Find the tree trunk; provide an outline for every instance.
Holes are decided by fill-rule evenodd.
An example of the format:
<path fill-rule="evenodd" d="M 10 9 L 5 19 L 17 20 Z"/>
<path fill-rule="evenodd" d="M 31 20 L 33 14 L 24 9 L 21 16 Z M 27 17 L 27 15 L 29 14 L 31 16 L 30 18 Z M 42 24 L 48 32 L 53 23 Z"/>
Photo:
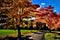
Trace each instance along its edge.
<path fill-rule="evenodd" d="M 21 40 L 21 33 L 19 25 L 17 25 L 18 35 L 18 39 Z"/>

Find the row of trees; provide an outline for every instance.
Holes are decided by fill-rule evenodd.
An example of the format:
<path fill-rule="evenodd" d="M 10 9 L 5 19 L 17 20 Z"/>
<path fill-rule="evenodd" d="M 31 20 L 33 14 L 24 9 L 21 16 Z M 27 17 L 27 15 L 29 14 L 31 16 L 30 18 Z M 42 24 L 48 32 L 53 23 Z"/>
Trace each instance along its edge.
<path fill-rule="evenodd" d="M 54 12 L 54 7 L 51 6 L 51 5 L 48 6 L 43 8 L 39 8 L 40 6 L 39 5 L 34 5 L 32 3 L 30 0 L 3 0 L 3 1 L 1 1 L 1 4 L 2 6 L 0 7 L 1 9 L 0 9 L 0 14 L 1 14 L 0 16 L 2 16 L 0 17 L 1 20 L 0 21 L 1 24 L 3 24 L 3 26 L 4 28 L 10 28 L 13 27 L 13 28 L 16 28 L 16 25 L 19 25 L 20 27 L 26 27 L 29 28 L 29 26 L 31 26 L 32 25 L 33 28 L 37 28 L 36 24 L 37 22 L 46 23 L 46 25 L 49 29 L 51 29 L 51 30 L 57 30 L 58 28 L 60 28 L 60 15 L 59 14 L 57 15 L 56 12 Z M 34 17 L 34 21 L 31 20 L 31 17 Z M 5 22 L 3 23 L 3 20 L 5 20 Z M 9 6 L 7 6 L 9 4 Z M 12 5 L 10 5 L 11 3 Z M 41 27 L 40 25 L 39 27 Z M 8 1 L 10 1 L 8 2 Z M 5 17 L 5 16 L 7 16 Z M 38 9 L 39 8 L 39 9 Z M 3 16 L 4 16 L 4 17 Z M 43 26 L 43 25 L 42 25 Z M 28 27 L 27 26 L 28 26 Z"/>
<path fill-rule="evenodd" d="M 42 8 L 38 11 L 37 15 L 39 15 L 38 19 L 37 17 L 35 18 L 37 18 L 34 23 L 41 21 L 40 22 L 46 23 L 46 27 L 47 25 L 49 29 L 54 30 L 58 30 L 60 27 L 60 20 L 59 13 L 58 15 L 55 11 L 54 13 L 54 6 L 53 8 L 50 4 L 49 6 Z M 39 21 L 38 21 L 38 20 L 39 20 Z"/>

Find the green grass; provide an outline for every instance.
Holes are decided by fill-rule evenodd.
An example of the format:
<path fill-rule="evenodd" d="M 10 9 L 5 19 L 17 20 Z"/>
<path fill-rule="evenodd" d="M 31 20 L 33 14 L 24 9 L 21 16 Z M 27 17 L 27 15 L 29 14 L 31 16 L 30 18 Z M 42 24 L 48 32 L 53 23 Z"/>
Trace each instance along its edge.
<path fill-rule="evenodd" d="M 10 34 L 17 33 L 17 30 L 0 30 L 0 36 L 6 36 Z"/>
<path fill-rule="evenodd" d="M 6 30 L 0 29 L 0 38 L 2 36 L 6 36 L 12 34 L 15 34 L 19 32 L 16 30 Z M 59 36 L 60 37 L 59 35 L 52 33 L 46 33 L 45 35 L 45 39 L 48 40 L 55 40 L 54 37 Z M 27 33 L 31 33 L 31 30 L 21 30 L 21 34 L 26 33 L 24 35 Z M 33 32 L 37 32 L 37 30 L 33 30 Z M 14 35 L 14 36 L 15 36 L 16 35 Z"/>
<path fill-rule="evenodd" d="M 12 34 L 18 33 L 18 31 L 16 30 L 6 30 L 0 29 L 0 36 L 6 36 Z M 21 34 L 26 33 L 30 33 L 32 31 L 30 30 L 21 30 Z M 33 30 L 33 32 L 37 32 L 37 30 Z"/>
<path fill-rule="evenodd" d="M 57 34 L 51 33 L 46 33 L 45 36 L 45 40 L 54 40 L 54 37 L 58 35 Z"/>

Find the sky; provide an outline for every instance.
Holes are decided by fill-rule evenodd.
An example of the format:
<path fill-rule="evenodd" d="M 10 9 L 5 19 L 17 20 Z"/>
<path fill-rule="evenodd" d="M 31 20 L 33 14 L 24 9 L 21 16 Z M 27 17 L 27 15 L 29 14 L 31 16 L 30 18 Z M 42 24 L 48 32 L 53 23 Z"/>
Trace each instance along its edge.
<path fill-rule="evenodd" d="M 60 13 L 60 0 L 32 0 L 32 4 L 38 4 L 42 6 L 40 7 L 46 7 L 44 6 L 52 5 L 54 8 L 54 10 L 57 14 Z"/>

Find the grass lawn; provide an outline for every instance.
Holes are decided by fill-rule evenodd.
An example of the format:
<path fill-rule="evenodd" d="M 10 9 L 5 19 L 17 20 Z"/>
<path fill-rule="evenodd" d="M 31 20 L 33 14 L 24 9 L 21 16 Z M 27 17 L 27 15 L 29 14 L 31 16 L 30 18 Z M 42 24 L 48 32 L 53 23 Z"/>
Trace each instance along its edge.
<path fill-rule="evenodd" d="M 5 36 L 10 34 L 17 33 L 17 30 L 6 30 L 0 29 L 0 36 Z"/>
<path fill-rule="evenodd" d="M 15 34 L 19 32 L 16 30 L 8 30 L 0 29 L 0 36 L 7 36 L 5 35 Z M 21 34 L 26 33 L 31 33 L 31 30 L 21 30 Z M 33 32 L 37 32 L 37 30 L 33 30 Z"/>
<path fill-rule="evenodd" d="M 17 30 L 6 30 L 0 29 L 0 37 L 3 36 L 1 37 L 6 36 L 12 34 L 12 35 L 15 34 L 14 36 L 18 33 Z M 45 39 L 48 40 L 54 40 L 55 35 L 56 36 L 59 36 L 60 37 L 59 35 L 52 33 L 46 33 L 45 35 Z M 31 30 L 21 30 L 21 34 L 24 34 L 31 33 Z M 32 32 L 37 32 L 37 30 L 33 30 Z"/>

